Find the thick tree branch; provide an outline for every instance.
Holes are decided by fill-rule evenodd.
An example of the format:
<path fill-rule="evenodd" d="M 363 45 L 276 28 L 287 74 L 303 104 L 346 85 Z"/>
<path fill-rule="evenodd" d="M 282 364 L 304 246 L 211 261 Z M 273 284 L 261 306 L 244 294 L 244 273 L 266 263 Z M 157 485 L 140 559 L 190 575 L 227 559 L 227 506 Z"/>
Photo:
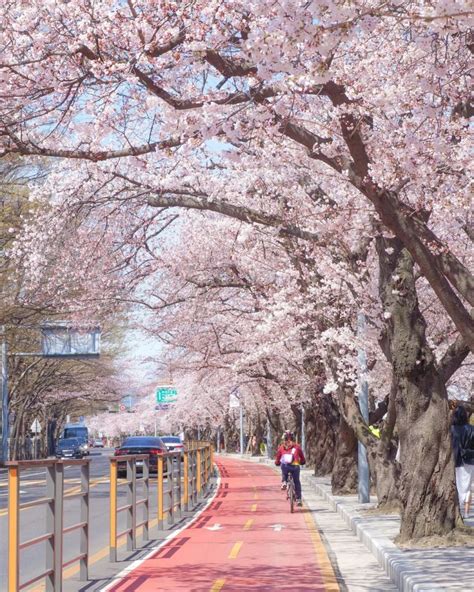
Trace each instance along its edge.
<path fill-rule="evenodd" d="M 446 384 L 451 377 L 459 368 L 470 352 L 469 348 L 465 342 L 461 335 L 460 335 L 448 349 L 439 363 L 439 372 Z"/>
<path fill-rule="evenodd" d="M 181 195 L 175 192 L 149 197 L 147 201 L 148 205 L 155 207 L 181 207 L 189 209 L 194 209 L 202 211 L 212 211 L 248 223 L 254 223 L 278 229 L 278 234 L 311 241 L 317 243 L 319 242 L 319 236 L 315 233 L 303 229 L 291 223 L 287 223 L 277 216 L 262 213 L 247 207 L 234 205 L 224 201 L 209 200 L 207 197 L 203 196 L 192 195 L 183 191 Z"/>
<path fill-rule="evenodd" d="M 74 149 L 42 148 L 30 143 L 27 144 L 15 138 L 10 147 L 0 152 L 0 158 L 9 154 L 32 155 L 59 158 L 63 158 L 85 160 L 96 162 L 122 158 L 130 156 L 138 156 L 180 146 L 185 140 L 171 137 L 165 140 L 149 143 L 139 146 L 133 146 L 118 150 L 107 150 L 99 151 L 79 149 Z"/>

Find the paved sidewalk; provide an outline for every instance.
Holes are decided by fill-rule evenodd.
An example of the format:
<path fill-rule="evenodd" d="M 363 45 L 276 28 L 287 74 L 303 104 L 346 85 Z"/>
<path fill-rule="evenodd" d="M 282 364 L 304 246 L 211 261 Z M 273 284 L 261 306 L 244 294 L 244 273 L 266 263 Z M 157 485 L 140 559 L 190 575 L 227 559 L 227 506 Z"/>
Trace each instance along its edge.
<path fill-rule="evenodd" d="M 399 531 L 399 516 L 372 514 L 366 509 L 375 507 L 375 504 L 359 504 L 356 496 L 332 496 L 329 478 L 316 478 L 305 470 L 304 481 L 307 492 L 309 487 L 327 502 L 333 511 L 343 519 L 347 527 L 371 552 L 401 592 L 446 592 L 457 591 L 470 592 L 474 591 L 474 547 L 427 548 L 407 550 L 400 550 L 393 542 Z M 474 526 L 474 521 L 471 517 L 467 524 Z"/>

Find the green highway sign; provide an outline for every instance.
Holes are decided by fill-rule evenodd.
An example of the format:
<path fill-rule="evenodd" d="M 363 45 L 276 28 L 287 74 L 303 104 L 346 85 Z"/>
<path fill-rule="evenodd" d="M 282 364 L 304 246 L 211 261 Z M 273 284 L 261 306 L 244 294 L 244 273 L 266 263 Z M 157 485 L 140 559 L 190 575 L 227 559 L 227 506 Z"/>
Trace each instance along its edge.
<path fill-rule="evenodd" d="M 177 398 L 177 388 L 170 386 L 159 386 L 156 390 L 156 403 L 161 404 L 167 404 L 175 402 Z"/>

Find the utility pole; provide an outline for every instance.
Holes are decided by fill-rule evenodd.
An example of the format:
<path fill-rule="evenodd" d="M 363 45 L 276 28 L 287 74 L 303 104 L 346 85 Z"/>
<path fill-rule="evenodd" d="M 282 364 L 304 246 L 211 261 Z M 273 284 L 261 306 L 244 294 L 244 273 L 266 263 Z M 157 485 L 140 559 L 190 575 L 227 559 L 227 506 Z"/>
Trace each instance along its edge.
<path fill-rule="evenodd" d="M 368 460 L 366 447 L 359 441 L 358 444 L 358 499 L 360 503 L 370 503 L 370 478 Z M 362 416 L 368 425 L 369 419 L 368 393 L 367 372 L 367 357 L 366 352 L 362 347 L 358 351 L 359 375 L 359 405 Z M 364 336 L 366 324 L 366 318 L 364 313 L 359 313 L 357 321 L 357 333 L 360 340 Z"/>
<path fill-rule="evenodd" d="M 304 453 L 306 452 L 305 447 L 306 449 L 306 445 L 305 424 L 305 410 L 303 405 L 301 408 L 301 447 Z"/>
<path fill-rule="evenodd" d="M 240 404 L 240 452 L 242 456 L 244 453 L 244 412 L 242 402 Z"/>

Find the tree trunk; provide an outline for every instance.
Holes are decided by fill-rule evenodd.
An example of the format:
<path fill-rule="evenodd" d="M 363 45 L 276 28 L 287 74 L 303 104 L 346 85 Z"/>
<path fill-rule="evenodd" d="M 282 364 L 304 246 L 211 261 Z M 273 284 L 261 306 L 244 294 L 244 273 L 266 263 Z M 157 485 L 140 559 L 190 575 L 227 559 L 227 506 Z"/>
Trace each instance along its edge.
<path fill-rule="evenodd" d="M 393 442 L 387 442 L 380 440 L 369 447 L 368 455 L 369 461 L 371 478 L 375 488 L 379 508 L 386 511 L 399 510 L 401 507 L 399 495 L 400 471 L 400 465 L 395 460 L 396 453 L 397 449 Z"/>
<path fill-rule="evenodd" d="M 336 456 L 331 477 L 332 493 L 335 495 L 341 495 L 353 493 L 357 490 L 357 480 L 358 476 L 357 467 L 357 439 L 354 432 L 345 420 L 341 414 L 340 416 L 336 444 Z"/>
<path fill-rule="evenodd" d="M 400 443 L 401 476 L 400 481 L 400 498 L 402 505 L 400 542 L 436 535 L 445 535 L 454 529 L 460 517 L 454 480 L 454 463 L 451 447 L 447 396 L 445 386 L 436 363 L 434 355 L 427 342 L 425 321 L 419 309 L 411 256 L 398 239 L 386 239 L 380 236 L 377 241 L 380 269 L 380 293 L 387 319 L 387 337 L 396 391 L 396 409 Z"/>
<path fill-rule="evenodd" d="M 254 434 L 252 440 L 252 456 L 261 456 L 261 445 L 263 441 L 263 429 L 260 414 L 257 415 Z"/>
<path fill-rule="evenodd" d="M 337 432 L 339 425 L 339 413 L 336 402 L 331 394 L 320 393 L 311 408 L 306 411 L 306 454 L 307 464 L 313 467 L 315 476 L 327 475 L 331 473 L 335 464 Z"/>

